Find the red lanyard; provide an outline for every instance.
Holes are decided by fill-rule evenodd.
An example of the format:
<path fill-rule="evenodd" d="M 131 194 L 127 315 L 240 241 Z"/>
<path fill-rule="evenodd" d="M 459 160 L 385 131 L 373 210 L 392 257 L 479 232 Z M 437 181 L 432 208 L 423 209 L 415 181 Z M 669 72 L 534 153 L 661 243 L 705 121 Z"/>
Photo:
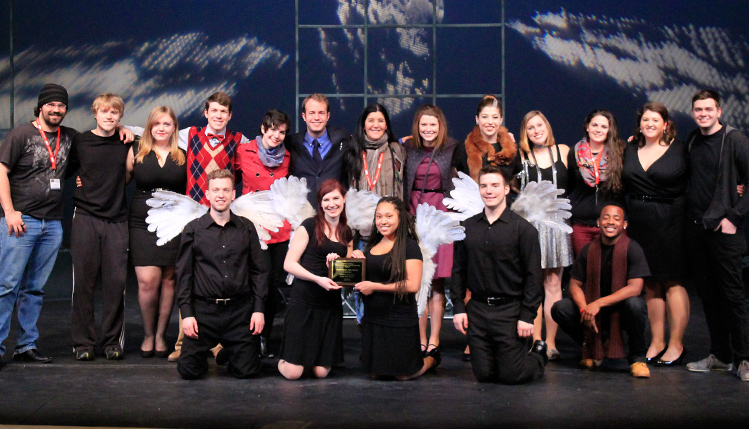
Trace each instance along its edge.
<path fill-rule="evenodd" d="M 362 151 L 363 161 L 363 166 L 365 174 L 370 191 L 373 191 L 374 188 L 379 179 L 383 160 L 384 156 L 384 151 L 380 153 L 378 160 L 377 168 L 375 174 L 374 179 L 370 179 L 369 171 L 367 162 L 366 151 Z"/>
<path fill-rule="evenodd" d="M 50 157 L 51 163 L 51 168 L 56 171 L 57 161 L 57 156 L 59 152 L 61 144 L 60 135 L 60 129 L 58 125 L 57 134 L 57 145 L 54 155 L 53 153 L 46 134 L 42 128 L 39 119 L 37 119 L 36 123 L 48 151 Z"/>
<path fill-rule="evenodd" d="M 602 148 L 598 155 L 593 159 L 594 161 L 594 166 L 593 164 L 594 169 L 595 183 L 597 186 L 599 183 L 599 165 L 605 150 L 606 149 Z"/>

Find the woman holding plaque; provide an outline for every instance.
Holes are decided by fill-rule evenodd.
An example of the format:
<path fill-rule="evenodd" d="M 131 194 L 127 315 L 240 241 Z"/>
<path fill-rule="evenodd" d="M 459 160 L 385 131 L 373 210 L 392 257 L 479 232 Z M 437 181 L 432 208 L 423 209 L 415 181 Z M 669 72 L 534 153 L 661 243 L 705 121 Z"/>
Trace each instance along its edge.
<path fill-rule="evenodd" d="M 365 309 L 362 326 L 362 365 L 373 379 L 383 377 L 394 377 L 399 380 L 406 380 L 418 377 L 439 363 L 436 356 L 424 356 L 420 348 L 419 325 L 415 295 L 420 286 L 422 271 L 422 256 L 417 240 L 413 217 L 409 214 L 403 201 L 394 197 L 384 197 L 378 203 L 373 224 L 372 235 L 364 251 L 355 250 L 351 257 L 367 259 L 366 280 L 356 284 L 355 288 L 362 294 Z"/>
<path fill-rule="evenodd" d="M 285 316 L 284 335 L 278 366 L 279 372 L 286 378 L 292 380 L 298 379 L 309 369 L 314 377 L 323 378 L 328 375 L 332 366 L 343 361 L 341 287 L 328 277 L 328 262 L 342 256 L 350 256 L 352 249 L 352 233 L 347 224 L 345 209 L 345 189 L 336 179 L 328 179 L 321 184 L 317 192 L 318 211 L 314 217 L 306 219 L 296 231 L 291 241 L 284 264 L 284 269 L 295 277 L 290 300 Z"/>

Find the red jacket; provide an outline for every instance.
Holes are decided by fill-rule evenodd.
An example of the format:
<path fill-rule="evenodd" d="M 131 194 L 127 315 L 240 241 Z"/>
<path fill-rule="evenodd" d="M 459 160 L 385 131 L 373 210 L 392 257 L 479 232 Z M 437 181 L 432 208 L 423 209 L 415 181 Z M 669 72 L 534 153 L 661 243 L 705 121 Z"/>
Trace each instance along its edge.
<path fill-rule="evenodd" d="M 277 179 L 288 176 L 290 160 L 290 153 L 286 151 L 282 164 L 276 167 L 266 167 L 260 160 L 258 154 L 258 143 L 256 139 L 244 144 L 237 145 L 237 160 L 238 168 L 241 173 L 242 181 L 242 194 L 269 190 L 272 183 Z M 271 238 L 268 244 L 281 242 L 289 240 L 291 229 L 290 224 L 284 220 L 284 226 L 280 228 L 278 232 L 270 232 Z"/>

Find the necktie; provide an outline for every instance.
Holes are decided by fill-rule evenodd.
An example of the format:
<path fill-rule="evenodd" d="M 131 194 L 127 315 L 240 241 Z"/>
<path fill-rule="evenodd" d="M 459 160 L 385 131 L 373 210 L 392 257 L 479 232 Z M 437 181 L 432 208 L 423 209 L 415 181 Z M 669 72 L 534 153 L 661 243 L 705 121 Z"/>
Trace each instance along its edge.
<path fill-rule="evenodd" d="M 320 166 L 322 162 L 322 158 L 320 152 L 320 148 L 321 144 L 319 143 L 317 139 L 316 139 L 312 141 L 313 145 L 313 159 L 318 167 Z"/>

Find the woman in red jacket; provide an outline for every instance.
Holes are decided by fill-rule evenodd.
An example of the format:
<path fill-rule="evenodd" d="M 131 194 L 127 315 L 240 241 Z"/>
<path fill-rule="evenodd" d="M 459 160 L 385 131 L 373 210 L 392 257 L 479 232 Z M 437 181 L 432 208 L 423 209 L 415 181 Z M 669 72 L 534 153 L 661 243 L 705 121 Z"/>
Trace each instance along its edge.
<path fill-rule="evenodd" d="M 248 143 L 239 145 L 237 151 L 237 156 L 242 183 L 242 194 L 268 190 L 275 180 L 287 176 L 290 162 L 290 156 L 284 145 L 284 140 L 290 127 L 290 120 L 287 114 L 274 109 L 265 113 L 260 129 L 262 134 Z M 265 308 L 265 326 L 261 335 L 261 356 L 266 357 L 273 357 L 268 346 L 279 296 L 278 288 L 284 285 L 286 274 L 283 268 L 284 261 L 288 247 L 291 227 L 286 220 L 283 227 L 279 228 L 278 232 L 270 232 L 271 239 L 267 242 L 270 261 L 268 292 Z"/>

